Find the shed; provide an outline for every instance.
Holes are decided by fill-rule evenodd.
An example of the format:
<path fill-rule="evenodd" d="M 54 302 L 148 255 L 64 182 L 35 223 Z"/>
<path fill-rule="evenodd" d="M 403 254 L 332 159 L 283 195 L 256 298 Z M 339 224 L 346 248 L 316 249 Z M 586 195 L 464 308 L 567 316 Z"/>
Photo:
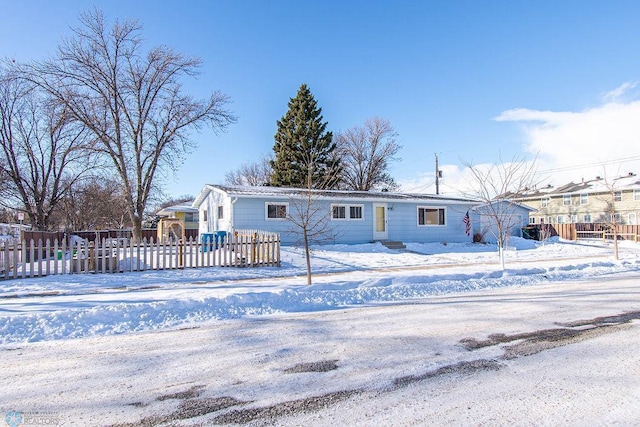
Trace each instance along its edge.
<path fill-rule="evenodd" d="M 488 243 L 496 243 L 499 229 L 497 222 L 500 221 L 504 232 L 506 236 L 511 236 L 522 237 L 522 228 L 529 224 L 529 214 L 536 210 L 531 207 L 508 200 L 500 200 L 478 206 L 473 209 L 472 222 L 473 233 L 481 235 L 484 241 Z"/>
<path fill-rule="evenodd" d="M 159 240 L 170 241 L 181 239 L 196 238 L 198 233 L 198 210 L 192 206 L 192 201 L 164 207 L 155 214 L 159 217 L 157 229 L 157 237 Z"/>

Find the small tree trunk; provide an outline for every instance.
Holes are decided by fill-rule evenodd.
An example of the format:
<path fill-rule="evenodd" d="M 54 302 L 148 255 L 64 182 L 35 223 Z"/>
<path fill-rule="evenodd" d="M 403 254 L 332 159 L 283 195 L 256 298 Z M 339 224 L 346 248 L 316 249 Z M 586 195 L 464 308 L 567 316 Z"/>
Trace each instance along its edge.
<path fill-rule="evenodd" d="M 501 268 L 504 272 L 505 268 L 505 255 L 504 253 L 505 239 L 499 236 L 498 241 L 498 245 L 499 257 Z"/>
<path fill-rule="evenodd" d="M 311 267 L 310 256 L 309 244 L 307 232 L 306 228 L 304 229 L 303 230 L 303 235 L 305 251 L 306 262 L 307 280 L 307 285 L 311 285 L 312 283 Z"/>

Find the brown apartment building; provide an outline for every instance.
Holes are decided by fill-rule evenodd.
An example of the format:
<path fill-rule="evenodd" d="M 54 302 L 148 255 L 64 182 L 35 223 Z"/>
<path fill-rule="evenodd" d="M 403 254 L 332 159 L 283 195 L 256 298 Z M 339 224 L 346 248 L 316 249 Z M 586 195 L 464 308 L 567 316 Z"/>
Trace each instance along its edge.
<path fill-rule="evenodd" d="M 606 180 L 600 177 L 587 181 L 583 181 L 577 184 L 572 182 L 559 187 L 548 186 L 529 190 L 512 199 L 517 202 L 531 207 L 535 209 L 530 215 L 530 224 L 597 223 L 611 222 L 614 214 L 616 223 L 635 225 L 640 221 L 640 178 L 633 173 L 611 180 Z"/>

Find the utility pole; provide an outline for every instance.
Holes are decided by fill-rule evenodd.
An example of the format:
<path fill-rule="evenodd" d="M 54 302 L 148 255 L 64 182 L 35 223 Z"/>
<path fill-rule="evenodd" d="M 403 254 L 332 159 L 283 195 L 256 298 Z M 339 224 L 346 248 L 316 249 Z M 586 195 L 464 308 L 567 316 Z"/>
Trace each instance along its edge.
<path fill-rule="evenodd" d="M 436 153 L 435 156 L 435 179 L 436 195 L 439 195 L 439 183 L 440 173 L 438 163 L 438 157 Z"/>

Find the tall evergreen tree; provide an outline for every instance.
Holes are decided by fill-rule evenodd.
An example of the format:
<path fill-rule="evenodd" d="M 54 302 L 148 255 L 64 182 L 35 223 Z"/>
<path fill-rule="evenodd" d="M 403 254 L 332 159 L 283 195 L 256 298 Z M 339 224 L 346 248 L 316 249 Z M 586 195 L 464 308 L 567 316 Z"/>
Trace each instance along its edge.
<path fill-rule="evenodd" d="M 277 132 L 274 137 L 275 143 L 273 148 L 275 156 L 271 163 L 273 170 L 271 177 L 271 185 L 304 188 L 335 188 L 340 180 L 340 163 L 337 155 L 332 133 L 326 131 L 327 123 L 323 121 L 323 117 L 317 103 L 307 85 L 303 84 L 298 91 L 296 97 L 289 100 L 287 113 L 277 123 Z"/>

